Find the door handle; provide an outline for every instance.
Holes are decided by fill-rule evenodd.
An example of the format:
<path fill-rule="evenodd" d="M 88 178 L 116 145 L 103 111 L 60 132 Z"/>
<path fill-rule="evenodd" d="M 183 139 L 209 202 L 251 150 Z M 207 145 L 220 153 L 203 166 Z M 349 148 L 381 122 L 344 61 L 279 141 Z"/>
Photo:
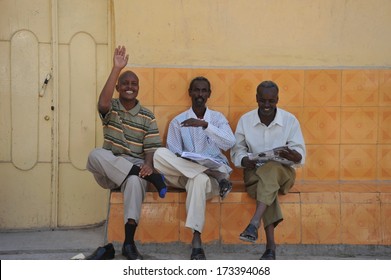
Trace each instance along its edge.
<path fill-rule="evenodd" d="M 52 76 L 51 73 L 48 73 L 41 87 L 41 89 L 39 93 L 39 96 L 42 97 L 44 96 L 48 82 L 49 82 Z"/>

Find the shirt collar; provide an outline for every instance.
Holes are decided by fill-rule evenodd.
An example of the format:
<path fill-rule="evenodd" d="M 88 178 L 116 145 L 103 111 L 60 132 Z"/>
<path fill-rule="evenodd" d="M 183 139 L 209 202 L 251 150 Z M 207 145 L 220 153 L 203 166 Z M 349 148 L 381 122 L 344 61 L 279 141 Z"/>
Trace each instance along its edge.
<path fill-rule="evenodd" d="M 275 118 L 272 123 L 274 123 L 278 125 L 283 126 L 283 118 L 281 110 L 278 107 L 277 110 Z"/>
<path fill-rule="evenodd" d="M 121 111 L 127 112 L 134 116 L 136 116 L 139 112 L 141 108 L 140 102 L 137 100 L 136 99 L 136 104 L 133 108 L 128 111 L 126 110 L 119 100 L 118 98 L 118 101 L 119 107 Z"/>
<path fill-rule="evenodd" d="M 206 109 L 203 119 L 204 120 L 209 120 L 210 118 L 210 111 L 207 106 Z M 193 118 L 198 119 L 198 118 L 194 112 L 192 108 L 190 108 L 189 111 L 188 116 L 189 114 L 189 118 Z"/>
<path fill-rule="evenodd" d="M 277 106 L 276 111 L 277 109 L 276 115 L 274 119 L 270 124 L 269 126 L 278 125 L 283 126 L 283 119 L 281 111 Z M 255 126 L 259 124 L 262 124 L 259 117 L 258 113 L 258 109 L 255 109 L 254 111 L 253 126 Z"/>

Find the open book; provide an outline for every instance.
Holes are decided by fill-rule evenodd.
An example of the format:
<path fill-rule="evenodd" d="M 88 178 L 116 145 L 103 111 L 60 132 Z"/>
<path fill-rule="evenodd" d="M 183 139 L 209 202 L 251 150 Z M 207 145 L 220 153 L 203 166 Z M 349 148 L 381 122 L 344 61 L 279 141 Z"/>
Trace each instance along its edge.
<path fill-rule="evenodd" d="M 223 163 L 218 162 L 212 158 L 202 155 L 196 153 L 188 152 L 183 152 L 181 155 L 182 158 L 188 159 L 192 161 L 196 162 L 210 169 L 215 169 L 219 168 L 222 164 Z"/>
<path fill-rule="evenodd" d="M 286 148 L 286 146 L 281 146 L 270 150 L 259 153 L 249 153 L 248 155 L 250 160 L 256 160 L 258 161 L 258 165 L 261 165 L 269 161 L 274 161 L 282 163 L 282 164 L 291 166 L 295 164 L 293 161 L 291 161 L 279 156 L 279 151 L 280 151 Z"/>

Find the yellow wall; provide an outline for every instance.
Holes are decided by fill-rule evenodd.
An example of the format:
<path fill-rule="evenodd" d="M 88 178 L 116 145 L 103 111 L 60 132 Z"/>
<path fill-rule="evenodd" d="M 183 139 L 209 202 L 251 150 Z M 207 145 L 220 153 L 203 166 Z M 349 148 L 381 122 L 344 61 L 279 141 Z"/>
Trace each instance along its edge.
<path fill-rule="evenodd" d="M 2 0 L 0 4 L 0 229 L 8 229 L 81 226 L 98 223 L 107 217 L 107 192 L 102 190 L 84 168 L 88 151 L 102 143 L 101 127 L 96 111 L 96 99 L 111 67 L 112 51 L 117 44 L 126 45 L 130 53 L 129 67 L 134 67 L 141 80 L 140 98 L 143 104 L 155 111 L 163 138 L 169 120 L 177 113 L 190 105 L 186 92 L 189 81 L 194 75 L 205 75 L 212 80 L 213 93 L 209 105 L 225 113 L 233 125 L 241 114 L 254 106 L 253 98 L 255 87 L 262 79 L 271 78 L 278 82 L 282 90 L 281 105 L 294 112 L 301 119 L 311 156 L 305 169 L 298 174 L 301 179 L 329 179 L 390 180 L 390 147 L 391 83 L 390 72 L 391 56 L 391 1 L 385 0 L 244 0 L 163 0 Z M 362 151 L 375 156 L 351 173 L 349 169 L 357 163 Z M 54 74 L 43 97 L 37 97 L 43 81 L 49 72 Z M 330 157 L 326 164 L 329 173 L 322 167 L 324 156 Z M 354 126 L 361 128 L 351 135 L 349 129 Z M 241 175 L 235 170 L 234 177 L 238 181 Z"/>
<path fill-rule="evenodd" d="M 164 0 L 148 0 L 144 1 L 130 0 L 114 0 L 116 43 L 128 46 L 131 54 L 130 64 L 139 66 L 212 67 L 338 67 L 356 67 L 391 66 L 391 2 L 387 0 L 273 0 Z"/>

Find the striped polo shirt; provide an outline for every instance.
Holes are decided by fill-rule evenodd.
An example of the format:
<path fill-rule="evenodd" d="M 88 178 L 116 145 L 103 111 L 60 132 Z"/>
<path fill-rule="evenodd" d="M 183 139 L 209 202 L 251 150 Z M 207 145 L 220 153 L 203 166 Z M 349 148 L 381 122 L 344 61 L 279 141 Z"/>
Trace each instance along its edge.
<path fill-rule="evenodd" d="M 112 99 L 111 108 L 105 116 L 100 115 L 103 126 L 104 139 L 103 148 L 110 150 L 116 155 L 122 154 L 126 154 L 136 158 L 144 159 L 144 153 L 154 152 L 157 148 L 162 146 L 162 144 L 154 114 L 149 110 L 141 105 L 138 100 L 135 107 L 128 111 L 124 108 L 118 99 Z"/>

